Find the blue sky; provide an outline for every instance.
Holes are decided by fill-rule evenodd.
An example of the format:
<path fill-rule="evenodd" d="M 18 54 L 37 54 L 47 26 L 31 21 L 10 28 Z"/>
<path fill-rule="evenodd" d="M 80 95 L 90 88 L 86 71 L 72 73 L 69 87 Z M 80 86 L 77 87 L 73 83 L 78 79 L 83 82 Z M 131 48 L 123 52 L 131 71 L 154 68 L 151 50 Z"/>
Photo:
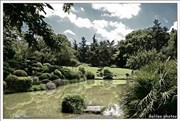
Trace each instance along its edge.
<path fill-rule="evenodd" d="M 84 36 L 89 43 L 91 43 L 93 35 L 96 34 L 96 38 L 100 41 L 109 39 L 110 41 L 115 40 L 115 42 L 122 40 L 129 33 L 135 30 L 146 28 L 153 26 L 153 22 L 156 18 L 160 21 L 162 26 L 165 26 L 170 29 L 173 28 L 177 29 L 177 3 L 154 3 L 124 4 L 103 4 L 79 3 L 75 3 L 71 10 L 70 14 L 62 12 L 62 8 L 63 4 L 51 4 L 55 11 L 53 11 L 45 7 L 46 15 L 45 21 L 51 25 L 53 30 L 57 34 L 65 34 L 72 43 L 74 39 L 79 43 L 81 41 L 81 37 Z"/>

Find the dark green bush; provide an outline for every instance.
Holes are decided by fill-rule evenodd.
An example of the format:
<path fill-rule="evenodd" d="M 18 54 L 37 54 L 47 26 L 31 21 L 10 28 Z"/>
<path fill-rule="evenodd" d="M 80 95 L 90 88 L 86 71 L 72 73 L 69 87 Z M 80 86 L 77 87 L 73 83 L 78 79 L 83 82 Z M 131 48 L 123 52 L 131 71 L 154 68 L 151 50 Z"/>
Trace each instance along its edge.
<path fill-rule="evenodd" d="M 51 90 L 56 89 L 56 85 L 52 82 L 48 82 L 46 85 L 46 89 Z"/>
<path fill-rule="evenodd" d="M 70 59 L 70 66 L 76 67 L 80 64 L 78 60 L 74 59 Z"/>
<path fill-rule="evenodd" d="M 41 90 L 46 90 L 46 85 L 44 84 L 40 84 L 39 86 Z"/>
<path fill-rule="evenodd" d="M 39 76 L 39 80 L 48 79 L 50 79 L 51 75 L 52 74 L 46 73 L 44 73 Z"/>
<path fill-rule="evenodd" d="M 65 113 L 81 113 L 84 108 L 86 107 L 85 102 L 82 96 L 78 95 L 66 95 L 63 99 L 61 106 L 62 108 L 62 112 Z"/>
<path fill-rule="evenodd" d="M 84 75 L 86 72 L 84 68 L 85 67 L 79 67 L 79 69 L 78 70 Z"/>
<path fill-rule="evenodd" d="M 66 79 L 71 79 L 69 80 L 74 79 L 80 79 L 82 75 L 82 73 L 80 72 L 75 72 L 67 68 L 61 68 L 61 70 L 60 70 Z"/>
<path fill-rule="evenodd" d="M 38 67 L 42 67 L 43 65 L 39 62 L 37 62 L 36 65 Z"/>
<path fill-rule="evenodd" d="M 41 81 L 42 84 L 46 84 L 51 81 L 48 79 L 44 79 L 42 80 Z"/>
<path fill-rule="evenodd" d="M 162 62 L 158 61 L 152 62 L 140 69 L 135 78 L 133 84 L 129 84 L 127 90 L 125 90 L 126 93 L 122 99 L 121 102 L 123 106 L 123 110 L 126 118 L 149 118 L 149 115 L 161 115 L 159 116 L 170 115 L 177 116 L 177 62 L 172 60 L 171 61 L 167 60 L 166 62 Z"/>
<path fill-rule="evenodd" d="M 18 79 L 19 78 L 15 75 L 8 75 L 6 79 L 7 87 L 9 90 L 16 90 L 16 85 L 13 85 L 17 83 Z"/>
<path fill-rule="evenodd" d="M 37 91 L 46 90 L 46 85 L 45 84 L 41 84 L 39 85 L 33 85 L 29 91 Z"/>
<path fill-rule="evenodd" d="M 64 85 L 64 80 L 58 79 L 52 81 L 56 86 L 56 87 Z"/>
<path fill-rule="evenodd" d="M 57 75 L 51 74 L 51 77 L 48 79 L 53 80 L 59 79 L 59 77 Z"/>
<path fill-rule="evenodd" d="M 24 77 L 28 76 L 26 72 L 23 70 L 16 70 L 12 73 L 15 75 L 20 77 Z"/>
<path fill-rule="evenodd" d="M 33 81 L 34 86 L 35 85 L 38 85 L 42 82 L 40 82 L 38 77 L 34 76 L 36 77 L 32 77 Z"/>
<path fill-rule="evenodd" d="M 86 72 L 86 78 L 89 79 L 94 79 L 95 77 L 95 75 L 91 72 Z"/>
<path fill-rule="evenodd" d="M 54 75 L 56 75 L 60 78 L 63 78 L 63 76 L 61 72 L 61 70 L 60 72 L 57 68 L 56 70 L 55 68 Z"/>
<path fill-rule="evenodd" d="M 111 65 L 110 68 L 117 68 L 117 66 L 115 65 Z"/>
<path fill-rule="evenodd" d="M 44 63 L 43 66 L 48 66 L 48 67 L 52 65 L 49 63 Z"/>
<path fill-rule="evenodd" d="M 47 66 L 42 66 L 40 69 L 41 72 L 44 73 L 49 73 L 49 67 Z"/>
<path fill-rule="evenodd" d="M 16 84 L 15 84 L 17 87 L 17 91 L 21 91 L 19 92 L 23 91 L 21 92 L 28 91 L 32 86 L 33 82 L 32 78 L 28 77 L 18 77 L 18 80 Z"/>
<path fill-rule="evenodd" d="M 113 79 L 113 73 L 108 70 L 109 69 L 104 69 L 104 75 L 103 79 Z"/>
<path fill-rule="evenodd" d="M 49 72 L 48 73 L 54 72 L 55 70 L 59 68 L 60 67 L 56 65 L 52 65 L 50 66 L 49 67 Z"/>
<path fill-rule="evenodd" d="M 27 91 L 31 88 L 33 81 L 30 77 L 18 77 L 14 75 L 9 75 L 6 79 L 7 85 L 9 90 L 13 91 L 22 92 Z"/>

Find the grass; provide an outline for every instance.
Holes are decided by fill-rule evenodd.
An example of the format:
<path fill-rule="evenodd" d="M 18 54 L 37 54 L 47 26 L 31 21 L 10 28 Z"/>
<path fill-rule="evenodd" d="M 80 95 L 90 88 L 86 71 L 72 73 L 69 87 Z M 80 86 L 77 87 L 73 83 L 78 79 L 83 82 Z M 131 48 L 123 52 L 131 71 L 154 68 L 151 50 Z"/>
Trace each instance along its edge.
<path fill-rule="evenodd" d="M 124 74 L 128 73 L 130 76 L 132 71 L 131 69 L 120 68 L 116 68 L 104 67 L 104 69 L 108 69 L 114 74 L 116 74 L 116 78 L 115 76 L 114 79 L 126 78 L 126 75 Z M 86 64 L 83 64 L 77 67 L 67 67 L 75 71 L 78 70 L 79 67 L 84 67 L 86 71 L 89 71 L 93 73 L 94 75 L 95 73 L 95 77 L 98 79 L 101 79 L 101 77 L 97 77 L 96 73 L 98 69 L 101 69 L 97 67 L 91 67 Z"/>

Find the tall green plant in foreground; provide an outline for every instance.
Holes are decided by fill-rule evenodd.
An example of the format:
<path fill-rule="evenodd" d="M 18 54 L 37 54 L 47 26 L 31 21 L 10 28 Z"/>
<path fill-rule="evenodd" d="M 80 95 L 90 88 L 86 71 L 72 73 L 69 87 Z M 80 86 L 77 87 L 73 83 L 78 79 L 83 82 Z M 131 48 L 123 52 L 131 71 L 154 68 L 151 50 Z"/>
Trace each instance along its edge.
<path fill-rule="evenodd" d="M 126 94 L 125 95 L 122 100 L 124 111 L 126 118 L 150 118 L 150 115 L 159 115 L 163 117 L 165 115 L 177 115 L 177 66 L 175 61 L 171 60 L 171 61 L 167 60 L 166 62 L 153 62 L 148 65 L 147 65 L 141 69 L 137 75 L 133 84 L 128 86 L 129 87 Z"/>

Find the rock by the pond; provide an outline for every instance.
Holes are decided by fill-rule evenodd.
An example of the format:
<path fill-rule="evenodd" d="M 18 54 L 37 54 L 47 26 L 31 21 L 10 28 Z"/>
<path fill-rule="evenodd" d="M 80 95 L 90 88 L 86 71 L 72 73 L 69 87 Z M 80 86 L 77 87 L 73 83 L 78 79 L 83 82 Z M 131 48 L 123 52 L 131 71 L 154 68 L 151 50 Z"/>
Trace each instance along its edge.
<path fill-rule="evenodd" d="M 103 111 L 103 115 L 106 116 L 117 116 L 117 117 L 121 115 L 122 113 L 122 112 L 119 105 L 115 104 L 111 106 Z"/>
<path fill-rule="evenodd" d="M 56 89 L 56 85 L 54 83 L 50 82 L 49 81 L 46 85 L 46 89 L 51 90 Z"/>
<path fill-rule="evenodd" d="M 105 106 L 87 106 L 87 108 L 83 110 L 83 112 L 96 113 L 100 114 L 102 110 Z"/>

